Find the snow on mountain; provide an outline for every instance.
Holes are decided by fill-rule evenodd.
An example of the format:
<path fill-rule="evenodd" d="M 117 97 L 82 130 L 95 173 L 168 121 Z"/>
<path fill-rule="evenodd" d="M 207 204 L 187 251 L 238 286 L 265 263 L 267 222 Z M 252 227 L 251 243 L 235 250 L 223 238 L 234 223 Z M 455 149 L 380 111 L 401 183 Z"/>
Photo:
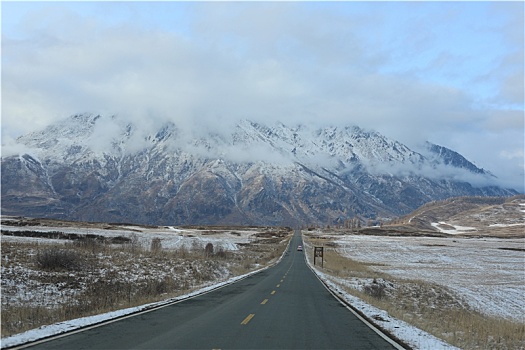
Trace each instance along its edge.
<path fill-rule="evenodd" d="M 137 127 L 122 118 L 84 114 L 73 116 L 62 122 L 20 137 L 18 143 L 31 151 L 15 156 L 2 157 L 2 213 L 9 214 L 90 220 L 169 224 L 201 224 L 224 223 L 251 224 L 334 224 L 356 216 L 364 219 L 408 213 L 428 201 L 463 195 L 513 195 L 514 191 L 496 187 L 495 176 L 478 168 L 456 152 L 430 143 L 419 153 L 374 131 L 366 131 L 356 126 L 313 128 L 303 125 L 291 127 L 281 123 L 270 126 L 245 120 L 239 122 L 229 133 L 216 131 L 194 136 L 171 122 L 157 128 L 153 125 Z"/>

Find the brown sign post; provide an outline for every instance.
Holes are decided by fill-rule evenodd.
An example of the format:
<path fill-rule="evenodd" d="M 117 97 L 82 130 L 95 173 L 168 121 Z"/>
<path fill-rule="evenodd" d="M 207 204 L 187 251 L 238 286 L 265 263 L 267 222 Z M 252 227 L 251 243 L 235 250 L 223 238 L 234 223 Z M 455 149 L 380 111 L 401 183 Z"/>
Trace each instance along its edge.
<path fill-rule="evenodd" d="M 321 266 L 323 269 L 323 254 L 324 248 L 322 247 L 314 247 L 314 267 L 316 264 L 316 259 L 319 258 L 321 259 Z"/>

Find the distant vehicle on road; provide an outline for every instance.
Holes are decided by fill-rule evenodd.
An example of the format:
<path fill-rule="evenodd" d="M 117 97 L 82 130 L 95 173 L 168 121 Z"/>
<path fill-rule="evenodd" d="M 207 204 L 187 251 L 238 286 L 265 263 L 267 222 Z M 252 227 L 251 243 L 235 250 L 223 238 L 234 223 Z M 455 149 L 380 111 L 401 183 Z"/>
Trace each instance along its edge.
<path fill-rule="evenodd" d="M 303 247 L 300 245 L 298 245 L 297 250 L 298 251 L 303 251 Z"/>

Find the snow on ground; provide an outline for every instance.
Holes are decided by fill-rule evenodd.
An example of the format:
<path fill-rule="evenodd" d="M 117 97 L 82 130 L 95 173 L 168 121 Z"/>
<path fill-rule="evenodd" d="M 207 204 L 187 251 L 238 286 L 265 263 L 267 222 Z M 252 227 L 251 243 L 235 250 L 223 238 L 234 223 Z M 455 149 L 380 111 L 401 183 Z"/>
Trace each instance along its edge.
<path fill-rule="evenodd" d="M 221 249 L 231 251 L 238 250 L 238 244 L 244 244 L 249 242 L 254 239 L 253 235 L 257 232 L 253 230 L 215 230 L 209 234 L 203 233 L 202 230 L 192 229 L 180 229 L 172 227 L 167 227 L 149 228 L 133 226 L 119 226 L 120 229 L 89 228 L 69 227 L 20 226 L 7 226 L 3 225 L 1 230 L 14 232 L 19 231 L 50 232 L 55 232 L 59 231 L 66 234 L 91 235 L 102 236 L 108 238 L 125 237 L 137 240 L 142 247 L 149 247 L 153 239 L 157 238 L 161 240 L 162 247 L 166 249 L 178 249 L 183 248 L 189 250 L 196 247 L 204 247 L 211 242 L 216 250 Z M 2 239 L 6 241 L 13 240 L 35 240 L 36 238 L 29 238 L 3 235 Z M 53 242 L 63 242 L 66 240 L 53 240 Z M 45 238 L 40 238 L 40 240 L 48 240 Z"/>
<path fill-rule="evenodd" d="M 340 252 L 348 257 L 361 262 L 376 264 L 373 268 L 399 278 L 408 279 L 417 279 L 439 284 L 449 288 L 465 298 L 472 307 L 484 313 L 524 322 L 525 298 L 525 239 L 471 238 L 395 237 L 361 236 L 341 236 L 336 240 Z"/>
<path fill-rule="evenodd" d="M 516 224 L 492 224 L 488 226 L 491 227 L 509 227 L 520 226 L 524 226 L 525 224 L 525 223 L 518 223 Z"/>
<path fill-rule="evenodd" d="M 436 228 L 441 232 L 449 234 L 460 234 L 472 231 L 476 231 L 477 229 L 473 227 L 462 226 L 449 224 L 445 222 L 440 222 L 436 223 L 431 223 L 432 226 Z M 451 227 L 454 229 L 446 229 L 441 226 L 444 225 L 447 227 Z"/>
<path fill-rule="evenodd" d="M 97 229 L 60 228 L 60 232 L 100 234 L 108 237 L 136 235 L 143 244 L 148 245 L 153 238 L 161 238 L 163 247 L 177 247 L 183 245 L 184 241 L 194 239 L 194 242 L 214 242 L 217 246 L 232 247 L 241 242 L 249 242 L 255 232 L 251 230 L 235 231 L 234 233 L 226 231 L 207 236 L 200 234 L 195 230 L 178 229 L 173 227 L 157 229 L 146 229 L 142 232 L 136 232 L 137 227 L 131 227 L 134 231 L 125 231 Z M 190 298 L 227 284 L 233 283 L 257 271 L 248 274 L 232 278 L 224 282 L 217 283 L 185 295 L 159 302 L 88 317 L 76 319 L 45 326 L 16 335 L 0 339 L 0 346 L 4 348 L 22 344 L 54 335 L 60 334 L 138 312 L 146 310 L 170 303 Z M 323 277 L 321 272 L 315 271 L 336 293 L 341 295 L 355 307 L 360 310 L 371 319 L 377 315 L 388 321 L 382 323 L 383 327 L 415 349 L 456 349 L 437 338 L 404 322 L 392 318 L 385 312 L 369 305 L 357 298 L 347 294 L 334 284 Z M 23 240 L 52 241 L 56 243 L 63 240 L 52 240 L 41 238 L 18 237 L 2 235 L 2 241 Z M 18 230 L 24 230 L 57 231 L 57 228 L 33 227 L 26 226 L 21 228 L 4 226 L 1 229 Z"/>

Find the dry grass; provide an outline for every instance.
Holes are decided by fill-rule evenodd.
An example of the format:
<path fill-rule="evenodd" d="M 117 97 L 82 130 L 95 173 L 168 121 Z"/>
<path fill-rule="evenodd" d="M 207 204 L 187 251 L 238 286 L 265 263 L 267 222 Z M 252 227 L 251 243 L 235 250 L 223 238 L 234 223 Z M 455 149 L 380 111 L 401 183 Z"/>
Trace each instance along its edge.
<path fill-rule="evenodd" d="M 341 286 L 349 293 L 380 309 L 387 311 L 392 317 L 402 320 L 419 328 L 455 346 L 465 349 L 525 349 L 525 324 L 518 322 L 482 314 L 468 307 L 466 302 L 445 287 L 439 285 L 417 280 L 405 280 L 393 277 L 387 274 L 375 271 L 371 268 L 372 264 L 366 264 L 341 256 L 335 247 L 327 247 L 327 241 L 323 240 L 307 239 L 309 244 L 317 246 L 325 245 L 324 273 L 340 278 L 350 283 Z M 313 262 L 313 252 L 309 248 L 308 252 Z"/>
<path fill-rule="evenodd" d="M 164 250 L 159 241 L 152 241 L 151 247 L 141 247 L 136 240 L 131 239 L 127 244 L 117 245 L 90 239 L 51 245 L 47 244 L 3 242 L 1 247 L 2 259 L 2 281 L 1 336 L 5 337 L 45 325 L 157 301 L 184 294 L 199 287 L 242 274 L 268 264 L 282 253 L 286 245 L 281 239 L 260 240 L 236 252 L 224 251 L 220 249 L 212 252 L 210 247 L 193 247 L 189 249 Z"/>

